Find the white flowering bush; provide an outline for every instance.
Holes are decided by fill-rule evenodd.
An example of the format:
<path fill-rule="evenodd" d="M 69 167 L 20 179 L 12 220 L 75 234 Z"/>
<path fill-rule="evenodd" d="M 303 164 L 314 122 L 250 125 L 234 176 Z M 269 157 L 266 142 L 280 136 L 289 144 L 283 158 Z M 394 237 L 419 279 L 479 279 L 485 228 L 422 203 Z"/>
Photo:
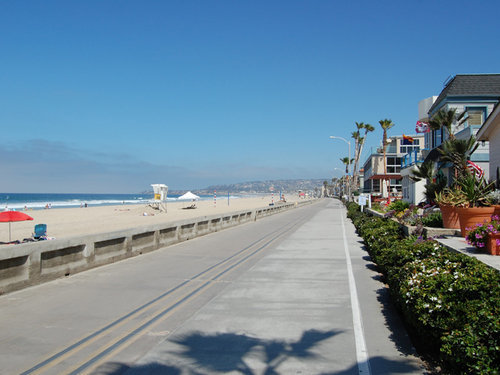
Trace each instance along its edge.
<path fill-rule="evenodd" d="M 400 238 L 400 232 L 385 220 L 355 213 L 352 218 L 358 232 L 363 238 L 370 255 L 387 280 L 393 300 L 403 316 L 416 344 L 428 354 L 438 360 L 445 373 L 454 374 L 499 374 L 500 362 L 500 273 L 473 258 L 449 251 L 433 240 L 422 240 L 414 237 Z"/>

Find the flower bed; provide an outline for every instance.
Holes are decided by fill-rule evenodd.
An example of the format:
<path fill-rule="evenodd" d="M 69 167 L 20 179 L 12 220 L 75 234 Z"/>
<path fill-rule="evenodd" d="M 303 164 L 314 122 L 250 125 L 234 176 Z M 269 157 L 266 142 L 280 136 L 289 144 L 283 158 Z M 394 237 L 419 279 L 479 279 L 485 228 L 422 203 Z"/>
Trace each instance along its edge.
<path fill-rule="evenodd" d="M 371 257 L 385 277 L 393 300 L 404 319 L 418 349 L 423 350 L 439 363 L 445 373 L 454 374 L 497 374 L 500 367 L 500 273 L 475 259 L 462 254 L 451 252 L 433 240 L 425 240 L 404 236 L 400 226 L 395 221 L 368 215 L 360 212 L 357 204 L 351 202 L 348 206 L 348 214 L 364 242 Z"/>

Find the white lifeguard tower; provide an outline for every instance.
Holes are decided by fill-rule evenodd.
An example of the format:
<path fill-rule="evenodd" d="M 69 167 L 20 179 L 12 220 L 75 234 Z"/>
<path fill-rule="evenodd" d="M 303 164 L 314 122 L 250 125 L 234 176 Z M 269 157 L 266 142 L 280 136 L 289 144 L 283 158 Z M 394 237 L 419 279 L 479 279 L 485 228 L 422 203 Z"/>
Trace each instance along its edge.
<path fill-rule="evenodd" d="M 164 184 L 152 184 L 153 189 L 154 193 L 154 198 L 150 206 L 161 211 L 166 212 L 167 212 L 167 198 L 168 188 L 169 187 Z"/>

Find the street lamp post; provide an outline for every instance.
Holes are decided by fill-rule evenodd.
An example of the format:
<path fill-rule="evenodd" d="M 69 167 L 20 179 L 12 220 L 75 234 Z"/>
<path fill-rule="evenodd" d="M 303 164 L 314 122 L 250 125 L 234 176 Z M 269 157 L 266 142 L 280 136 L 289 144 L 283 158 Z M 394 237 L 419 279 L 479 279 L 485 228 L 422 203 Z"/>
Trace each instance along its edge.
<path fill-rule="evenodd" d="M 339 139 L 343 141 L 348 144 L 348 160 L 347 169 L 348 189 L 348 201 L 350 201 L 351 189 L 349 177 L 350 166 L 351 162 L 351 148 L 350 141 L 349 141 L 342 137 L 336 136 L 330 136 L 330 139 Z"/>

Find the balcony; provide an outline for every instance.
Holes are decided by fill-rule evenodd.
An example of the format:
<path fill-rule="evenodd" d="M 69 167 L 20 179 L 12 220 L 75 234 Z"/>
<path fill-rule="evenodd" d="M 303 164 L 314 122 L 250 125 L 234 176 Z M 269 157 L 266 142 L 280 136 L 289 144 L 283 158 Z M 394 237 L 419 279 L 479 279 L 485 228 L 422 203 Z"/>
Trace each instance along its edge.
<path fill-rule="evenodd" d="M 386 154 L 397 154 L 398 152 L 398 150 L 396 146 L 391 144 L 392 145 L 388 145 L 386 149 Z M 369 152 L 371 154 L 383 154 L 383 147 L 381 146 L 377 147 L 370 147 Z"/>
<path fill-rule="evenodd" d="M 427 149 L 423 149 L 418 151 L 416 150 L 411 152 L 403 156 L 401 160 L 401 169 L 409 167 L 414 165 L 418 163 L 422 163 L 425 159 L 425 157 L 428 153 L 430 151 Z"/>

